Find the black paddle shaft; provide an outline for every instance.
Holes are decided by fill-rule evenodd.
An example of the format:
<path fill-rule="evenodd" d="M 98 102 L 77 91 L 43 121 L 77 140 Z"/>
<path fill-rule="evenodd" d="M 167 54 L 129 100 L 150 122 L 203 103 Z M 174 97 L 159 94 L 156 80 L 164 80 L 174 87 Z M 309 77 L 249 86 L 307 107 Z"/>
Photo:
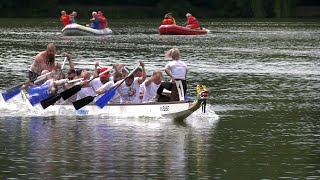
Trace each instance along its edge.
<path fill-rule="evenodd" d="M 40 103 L 43 108 L 44 109 L 45 109 L 56 102 L 57 101 L 61 98 L 61 95 L 60 94 L 56 94 L 52 96 L 51 96 L 48 98 L 40 102 Z"/>
<path fill-rule="evenodd" d="M 60 93 L 63 99 L 65 100 L 69 98 L 75 94 L 80 91 L 83 85 L 76 85 L 72 87 L 71 88 L 64 91 Z"/>
<path fill-rule="evenodd" d="M 86 97 L 81 99 L 77 101 L 73 102 L 73 105 L 76 110 L 80 109 L 86 105 L 92 102 L 96 96 L 88 96 Z"/>

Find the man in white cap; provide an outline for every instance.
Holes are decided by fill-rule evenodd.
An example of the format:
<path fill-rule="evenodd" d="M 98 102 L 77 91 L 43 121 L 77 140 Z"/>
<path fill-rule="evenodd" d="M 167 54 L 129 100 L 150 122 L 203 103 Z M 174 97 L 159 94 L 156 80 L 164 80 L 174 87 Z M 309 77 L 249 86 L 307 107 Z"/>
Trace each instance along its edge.
<path fill-rule="evenodd" d="M 186 16 L 187 20 L 186 23 L 186 27 L 193 29 L 199 29 L 200 27 L 200 25 L 197 19 L 189 13 L 187 13 Z"/>

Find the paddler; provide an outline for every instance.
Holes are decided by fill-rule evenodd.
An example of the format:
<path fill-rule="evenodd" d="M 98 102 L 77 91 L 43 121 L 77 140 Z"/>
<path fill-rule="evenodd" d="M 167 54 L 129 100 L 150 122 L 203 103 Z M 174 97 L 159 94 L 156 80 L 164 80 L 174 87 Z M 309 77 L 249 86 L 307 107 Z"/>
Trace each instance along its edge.
<path fill-rule="evenodd" d="M 50 72 L 54 70 L 62 69 L 60 64 L 55 62 L 56 47 L 55 46 L 53 43 L 49 43 L 47 46 L 46 50 L 41 52 L 36 55 L 34 61 L 31 66 L 28 77 L 31 81 L 31 79 L 36 79 L 36 77 L 40 76 L 43 70 L 47 70 Z M 67 60 L 68 60 L 70 65 L 73 64 L 71 58 L 72 57 L 68 54 L 66 54 Z M 71 66 L 70 67 L 72 70 Z"/>

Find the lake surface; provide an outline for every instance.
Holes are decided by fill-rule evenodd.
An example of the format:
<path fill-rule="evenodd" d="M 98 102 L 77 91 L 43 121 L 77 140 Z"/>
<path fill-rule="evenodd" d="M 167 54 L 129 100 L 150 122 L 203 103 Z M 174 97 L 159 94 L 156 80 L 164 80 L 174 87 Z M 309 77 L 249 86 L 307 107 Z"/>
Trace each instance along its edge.
<path fill-rule="evenodd" d="M 102 37 L 65 37 L 60 34 L 61 24 L 57 19 L 38 20 L 34 19 L 0 19 L 0 63 L 1 89 L 25 80 L 26 73 L 36 54 L 44 49 L 49 41 L 57 45 L 57 61 L 63 62 L 63 52 L 70 52 L 77 68 L 93 69 L 93 65 L 97 61 L 106 66 L 121 62 L 133 68 L 140 59 L 145 62 L 148 76 L 156 69 L 163 69 L 169 60 L 164 58 L 164 51 L 176 46 L 181 51 L 181 59 L 188 64 L 188 96 L 194 97 L 196 84 L 206 84 L 211 95 L 207 105 L 207 113 L 203 114 L 198 110 L 183 122 L 178 122 L 162 119 L 121 117 L 117 118 L 99 117 L 66 117 L 62 116 L 48 117 L 28 110 L 22 102 L 0 103 L 0 179 L 10 178 L 25 179 L 93 179 L 97 178 L 120 179 L 280 179 L 320 179 L 320 26 L 320 22 L 302 22 L 286 21 L 282 22 L 216 21 L 203 21 L 202 26 L 211 30 L 210 34 L 202 36 L 161 36 L 156 32 L 161 19 L 116 20 L 110 23 L 110 28 L 114 30 L 114 35 Z M 178 24 L 184 22 L 184 19 L 178 19 Z"/>

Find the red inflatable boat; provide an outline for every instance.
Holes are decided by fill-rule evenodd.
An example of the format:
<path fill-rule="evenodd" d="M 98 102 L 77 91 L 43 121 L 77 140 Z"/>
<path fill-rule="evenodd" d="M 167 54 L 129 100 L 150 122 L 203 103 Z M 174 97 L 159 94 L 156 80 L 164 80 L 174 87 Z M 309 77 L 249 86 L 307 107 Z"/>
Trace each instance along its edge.
<path fill-rule="evenodd" d="M 206 34 L 210 31 L 206 29 L 205 28 L 199 29 L 193 29 L 181 26 L 175 25 L 161 25 L 158 29 L 159 34 L 162 35 L 201 35 Z"/>

